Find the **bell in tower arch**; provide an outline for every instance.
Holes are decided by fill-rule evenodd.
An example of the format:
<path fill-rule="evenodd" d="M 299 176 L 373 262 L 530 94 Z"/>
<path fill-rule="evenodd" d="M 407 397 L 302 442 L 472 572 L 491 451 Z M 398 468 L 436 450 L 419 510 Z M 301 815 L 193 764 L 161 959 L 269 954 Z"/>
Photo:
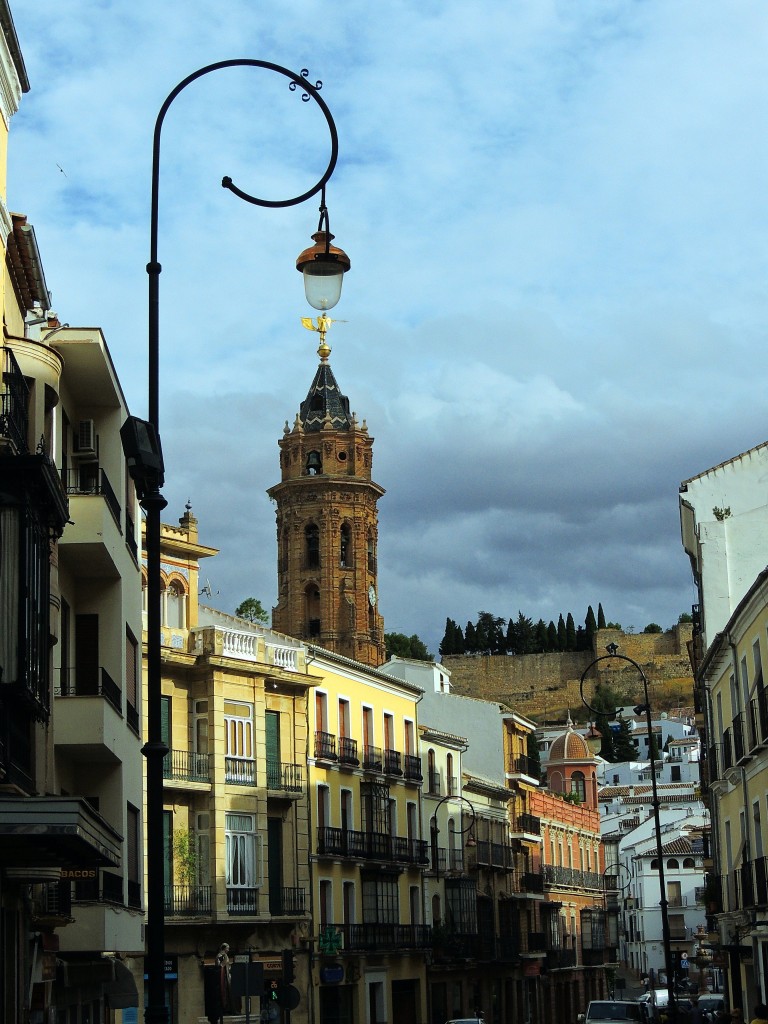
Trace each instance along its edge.
<path fill-rule="evenodd" d="M 308 453 L 306 461 L 306 471 L 307 475 L 317 475 L 322 473 L 322 461 L 320 453 L 316 450 L 313 450 Z"/>

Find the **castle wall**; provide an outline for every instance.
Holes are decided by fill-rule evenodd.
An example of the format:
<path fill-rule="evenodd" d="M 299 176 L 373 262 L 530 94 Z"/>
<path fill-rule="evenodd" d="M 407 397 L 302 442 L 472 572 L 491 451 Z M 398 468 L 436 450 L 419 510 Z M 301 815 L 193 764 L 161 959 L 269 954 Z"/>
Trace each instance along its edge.
<path fill-rule="evenodd" d="M 630 634 L 614 629 L 599 630 L 595 636 L 593 651 L 537 654 L 518 656 L 449 656 L 443 659 L 451 674 L 451 688 L 453 693 L 502 702 L 520 713 L 539 719 L 561 717 L 568 708 L 574 717 L 583 720 L 588 716 L 580 696 L 580 679 L 592 661 L 605 654 L 607 645 L 616 642 L 620 653 L 638 662 L 647 678 L 652 705 L 660 710 L 692 701 L 693 683 L 686 644 L 691 639 L 691 624 L 681 624 L 662 634 Z M 584 693 L 589 701 L 598 680 L 639 702 L 642 697 L 642 684 L 636 669 L 626 661 L 606 659 L 596 665 L 584 682 Z"/>

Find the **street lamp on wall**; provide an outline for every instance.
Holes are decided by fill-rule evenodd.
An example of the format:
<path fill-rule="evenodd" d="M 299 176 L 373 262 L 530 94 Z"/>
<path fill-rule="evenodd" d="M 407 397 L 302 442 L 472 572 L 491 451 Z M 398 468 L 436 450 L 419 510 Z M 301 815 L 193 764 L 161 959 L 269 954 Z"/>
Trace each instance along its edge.
<path fill-rule="evenodd" d="M 596 717 L 607 713 L 590 706 L 584 695 L 584 685 L 586 677 L 593 667 L 603 661 L 625 661 L 636 669 L 643 685 L 644 703 L 633 709 L 636 714 L 645 714 L 648 738 L 652 793 L 652 807 L 654 821 L 658 864 L 663 948 L 669 1001 L 669 1022 L 677 1022 L 677 1014 L 674 978 L 674 965 L 672 955 L 663 854 L 663 845 L 661 828 L 658 791 L 656 779 L 656 760 L 654 752 L 654 740 L 647 679 L 640 665 L 631 658 L 618 652 L 618 645 L 611 643 L 606 646 L 607 654 L 596 658 L 585 668 L 580 680 L 580 693 L 583 704 Z M 615 709 L 610 716 L 615 717 L 616 713 Z"/>
<path fill-rule="evenodd" d="M 474 835 L 474 830 L 476 819 L 475 808 L 469 799 L 463 796 L 447 794 L 436 805 L 430 825 L 430 832 L 432 867 L 435 875 L 439 875 L 438 837 L 440 832 L 437 821 L 439 808 L 447 801 L 453 801 L 465 803 L 469 807 L 470 820 L 468 825 L 464 828 L 451 830 L 454 835 L 462 835 L 469 833 L 468 837 L 464 845 L 471 848 L 476 846 L 476 841 Z"/>
<path fill-rule="evenodd" d="M 296 264 L 304 276 L 306 297 L 312 307 L 325 311 L 338 303 L 344 273 L 351 267 L 344 251 L 332 245 L 324 189 L 338 161 L 338 140 L 336 128 L 328 107 L 318 93 L 323 83 L 310 84 L 306 68 L 298 74 L 274 63 L 245 58 L 218 62 L 201 68 L 184 79 L 170 93 L 160 109 L 154 128 L 150 217 L 150 259 L 146 268 L 148 275 L 148 421 L 131 417 L 121 431 L 128 470 L 135 482 L 140 503 L 146 514 L 147 600 L 147 741 L 141 751 L 146 759 L 147 781 L 146 785 L 147 889 L 146 967 L 148 995 L 145 1024 L 166 1024 L 168 1016 L 165 1004 L 164 941 L 163 760 L 168 751 L 162 732 L 161 667 L 161 559 L 160 554 L 161 512 L 167 504 L 160 490 L 165 480 L 159 426 L 159 277 L 161 270 L 158 254 L 160 140 L 163 123 L 170 105 L 183 89 L 198 79 L 216 70 L 245 66 L 270 70 L 290 79 L 289 90 L 301 89 L 302 101 L 315 100 L 325 117 L 331 135 L 331 155 L 327 168 L 317 183 L 301 195 L 283 200 L 264 200 L 243 192 L 226 175 L 220 183 L 244 201 L 263 207 L 276 208 L 295 206 L 320 193 L 320 220 L 313 238 L 315 245 L 301 254 Z"/>

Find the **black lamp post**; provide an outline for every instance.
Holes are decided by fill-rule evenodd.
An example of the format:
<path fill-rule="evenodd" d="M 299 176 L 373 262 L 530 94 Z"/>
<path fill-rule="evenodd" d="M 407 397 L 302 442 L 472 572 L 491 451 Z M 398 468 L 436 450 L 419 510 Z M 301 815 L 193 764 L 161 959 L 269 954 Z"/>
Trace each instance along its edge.
<path fill-rule="evenodd" d="M 325 172 L 314 186 L 297 197 L 284 200 L 262 200 L 237 189 L 230 177 L 224 177 L 221 184 L 246 202 L 268 208 L 293 207 L 321 192 L 320 219 L 314 238 L 315 245 L 301 254 L 296 266 L 304 275 L 306 296 L 311 306 L 324 311 L 333 307 L 340 297 L 342 277 L 351 265 L 344 251 L 332 245 L 324 189 L 335 167 L 338 155 L 338 137 L 331 113 L 319 94 L 322 83 L 310 84 L 307 69 L 298 74 L 273 63 L 246 58 L 218 62 L 199 69 L 179 83 L 170 93 L 159 111 L 154 130 L 151 192 L 149 284 L 148 363 L 148 422 L 131 416 L 121 431 L 129 472 L 136 483 L 139 500 L 146 514 L 147 598 L 147 681 L 148 737 L 142 751 L 147 761 L 147 889 L 146 972 L 148 979 L 148 1000 L 145 1015 L 146 1024 L 166 1024 L 168 1017 L 165 1002 L 164 960 L 163 761 L 168 750 L 162 738 L 161 695 L 161 564 L 160 553 L 161 511 L 167 504 L 160 491 L 165 478 L 159 430 L 159 296 L 158 227 L 160 139 L 164 118 L 173 100 L 192 82 L 214 71 L 237 66 L 248 66 L 274 71 L 290 79 L 290 90 L 302 89 L 302 101 L 316 100 L 325 117 L 331 134 L 331 157 Z"/>
<path fill-rule="evenodd" d="M 593 708 L 585 698 L 583 689 L 586 676 L 593 667 L 603 660 L 622 660 L 632 665 L 638 672 L 642 681 L 644 694 L 644 704 L 633 708 L 636 714 L 645 713 L 649 747 L 649 755 L 652 790 L 652 805 L 655 830 L 659 878 L 662 937 L 669 1003 L 668 1021 L 672 1024 L 677 1021 L 674 975 L 668 912 L 668 905 L 663 857 L 663 845 L 660 819 L 658 791 L 656 780 L 653 730 L 647 678 L 640 665 L 628 656 L 618 653 L 618 647 L 614 642 L 605 647 L 608 653 L 597 658 L 589 664 L 582 674 L 580 682 L 580 693 L 582 701 L 589 711 L 595 716 L 606 713 Z"/>
<path fill-rule="evenodd" d="M 476 819 L 475 808 L 469 799 L 460 795 L 448 794 L 439 800 L 435 807 L 430 826 L 430 831 L 432 866 L 435 875 L 439 875 L 438 839 L 439 833 L 438 820 L 438 812 L 443 803 L 450 801 L 462 802 L 467 804 L 471 816 L 469 824 L 464 828 L 453 830 L 454 834 L 463 835 L 469 831 L 469 837 L 466 846 L 475 846 L 476 842 L 472 832 Z"/>

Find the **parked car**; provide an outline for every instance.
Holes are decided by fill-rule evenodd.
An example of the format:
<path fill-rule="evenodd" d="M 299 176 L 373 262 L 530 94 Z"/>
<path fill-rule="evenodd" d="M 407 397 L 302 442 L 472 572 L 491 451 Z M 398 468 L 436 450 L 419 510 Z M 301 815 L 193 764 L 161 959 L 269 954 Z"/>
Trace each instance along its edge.
<path fill-rule="evenodd" d="M 627 1022 L 636 1022 L 642 1024 L 647 1018 L 644 1007 L 638 1001 L 620 1000 L 594 1000 L 589 1003 L 586 1014 L 579 1014 L 577 1019 L 580 1024 L 621 1024 L 627 1024 Z"/>

